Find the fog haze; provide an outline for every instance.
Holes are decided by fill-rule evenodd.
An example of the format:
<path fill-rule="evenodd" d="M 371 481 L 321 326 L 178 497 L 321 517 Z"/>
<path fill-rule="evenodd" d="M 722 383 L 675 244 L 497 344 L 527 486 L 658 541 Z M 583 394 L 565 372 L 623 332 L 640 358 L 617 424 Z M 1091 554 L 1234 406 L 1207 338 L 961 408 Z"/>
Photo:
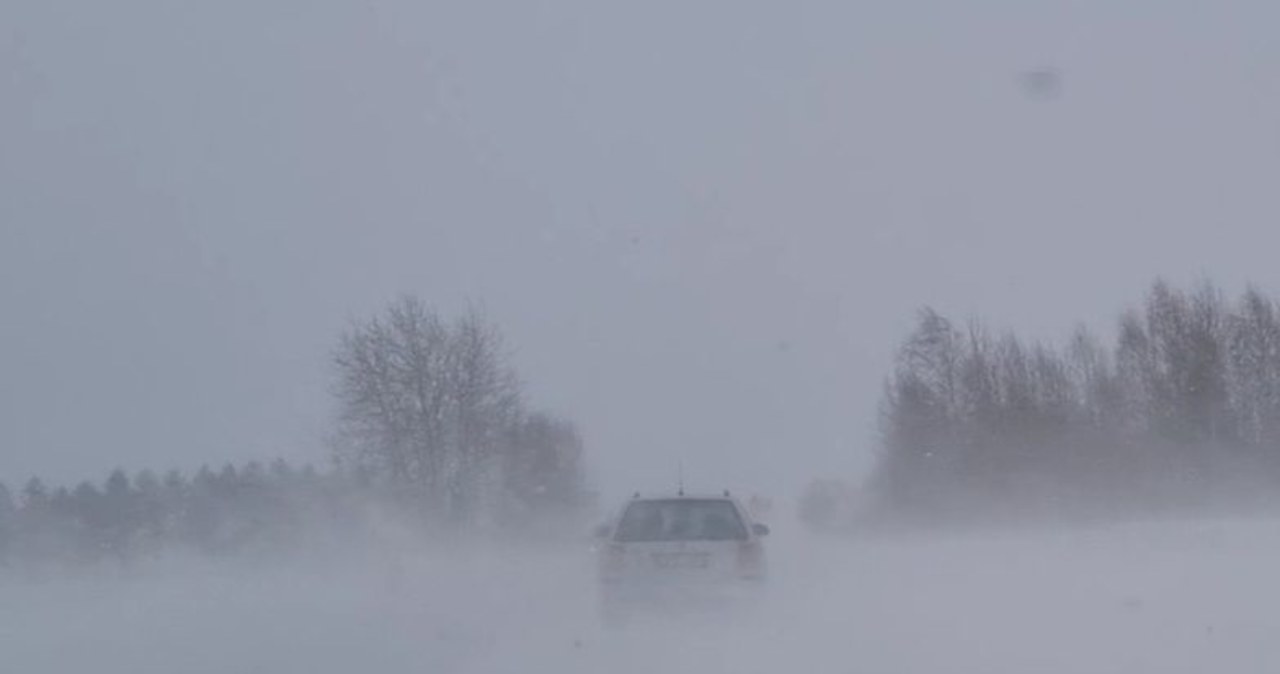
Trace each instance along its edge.
<path fill-rule="evenodd" d="M 1256 579 L 1270 573 L 1278 558 L 1275 522 L 1201 520 L 1174 525 L 1144 525 L 1014 536 L 900 537 L 860 542 L 811 540 L 783 531 L 777 541 L 774 582 L 758 604 L 735 612 L 638 621 L 625 631 L 601 630 L 593 618 L 591 594 L 582 583 L 587 559 L 568 550 L 457 549 L 446 553 L 397 544 L 340 560 L 310 559 L 265 569 L 223 564 L 149 568 L 145 574 L 119 574 L 115 581 L 0 586 L 0 597 L 23 613 L 0 615 L 8 658 L 34 672 L 58 672 L 93 665 L 106 672 L 346 671 L 409 672 L 671 672 L 886 671 L 927 674 L 940 671 L 1007 673 L 1270 672 L 1278 662 L 1271 640 L 1277 626 L 1274 613 L 1259 603 Z"/>
<path fill-rule="evenodd" d="M 1279 233 L 1280 10 L 1266 2 L 676 2 L 323 0 L 0 2 L 0 486 L 0 654 L 29 672 L 738 672 L 1277 672 L 1276 620 L 1264 590 L 1280 557 L 1274 494 L 1280 478 L 1280 302 Z M 698 492 L 733 488 L 746 505 L 729 509 L 732 536 L 611 537 L 608 515 L 632 491 L 674 487 L 678 477 Z M 756 592 L 704 615 L 644 613 L 615 625 L 609 597 L 656 599 L 659 589 L 695 602 L 702 589 Z M 962 322 L 972 315 L 1013 337 L 989 340 Z M 1146 296 L 1145 310 L 1116 332 L 1117 315 Z M 1058 345 L 1081 322 L 1101 336 Z M 895 458 L 864 482 L 877 450 Z M 1223 291 L 1179 291 L 1205 277 Z"/>
<path fill-rule="evenodd" d="M 33 472 L 73 481 L 122 465 L 136 470 L 277 456 L 324 462 L 330 415 L 328 357 L 342 328 L 402 292 L 414 292 L 448 312 L 478 301 L 505 330 L 519 368 L 539 402 L 580 422 L 598 484 L 609 493 L 672 482 L 679 461 L 694 481 L 787 493 L 815 474 L 856 474 L 872 453 L 876 405 L 894 346 L 920 304 L 1053 338 L 1081 320 L 1102 328 L 1158 274 L 1181 282 L 1205 273 L 1232 290 L 1249 281 L 1280 288 L 1274 261 L 1280 52 L 1270 34 L 1277 11 L 1265 3 L 1007 3 L 664 3 L 627 6 L 593 3 L 276 2 L 59 4 L 14 0 L 0 7 L 0 438 L 0 477 L 15 483 Z M 1036 96 L 1022 85 L 1024 73 L 1045 67 L 1060 74 L 1056 96 Z"/>

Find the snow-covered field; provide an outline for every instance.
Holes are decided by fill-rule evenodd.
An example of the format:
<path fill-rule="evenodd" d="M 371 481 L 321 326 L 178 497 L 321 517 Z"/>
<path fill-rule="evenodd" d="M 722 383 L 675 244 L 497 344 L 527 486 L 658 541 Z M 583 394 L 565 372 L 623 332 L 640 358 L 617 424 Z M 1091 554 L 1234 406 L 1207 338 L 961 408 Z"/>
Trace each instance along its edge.
<path fill-rule="evenodd" d="M 816 539 L 778 526 L 772 544 L 773 585 L 760 603 L 733 613 L 642 622 L 618 632 L 597 625 L 589 560 L 585 549 L 507 549 L 476 545 L 444 553 L 401 547 L 361 557 L 296 564 L 190 563 L 90 579 L 0 580 L 0 670 L 27 673 L 92 671 L 96 674 L 304 672 L 318 674 L 646 672 L 786 672 L 1034 674 L 1261 673 L 1280 672 L 1280 613 L 1276 578 L 1280 563 L 1280 520 L 1138 524 L 1055 533 L 884 537 L 865 540 Z"/>

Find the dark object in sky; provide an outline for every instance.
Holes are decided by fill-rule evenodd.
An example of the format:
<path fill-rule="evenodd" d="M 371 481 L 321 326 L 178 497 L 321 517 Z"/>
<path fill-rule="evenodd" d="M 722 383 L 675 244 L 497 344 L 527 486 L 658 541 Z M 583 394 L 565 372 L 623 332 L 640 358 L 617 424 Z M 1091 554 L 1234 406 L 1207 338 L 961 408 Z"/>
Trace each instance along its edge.
<path fill-rule="evenodd" d="M 1062 76 L 1058 69 L 1051 67 L 1042 67 L 1021 73 L 1019 77 L 1019 84 L 1025 95 L 1035 100 L 1049 100 L 1057 98 L 1061 94 L 1062 82 Z"/>

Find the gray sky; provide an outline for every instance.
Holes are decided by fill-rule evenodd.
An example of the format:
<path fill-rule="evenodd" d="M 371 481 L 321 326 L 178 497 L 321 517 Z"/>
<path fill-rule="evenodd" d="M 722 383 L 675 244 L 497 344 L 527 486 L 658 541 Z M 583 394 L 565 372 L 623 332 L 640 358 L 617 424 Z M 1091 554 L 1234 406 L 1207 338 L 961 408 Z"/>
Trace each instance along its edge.
<path fill-rule="evenodd" d="M 63 481 L 97 476 L 112 467 L 183 467 L 280 455 L 320 461 L 329 408 L 327 355 L 344 324 L 408 290 L 449 312 L 476 300 L 504 327 L 534 402 L 580 421 L 605 490 L 671 484 L 678 459 L 698 485 L 769 489 L 788 497 L 809 477 L 860 471 L 872 447 L 875 405 L 897 341 L 922 303 L 1048 338 L 1082 320 L 1103 328 L 1159 274 L 1181 283 L 1208 274 L 1233 292 L 1248 280 L 1280 292 L 1277 220 L 1280 204 L 1280 43 L 1273 38 L 1280 12 L 1263 2 L 702 2 L 291 0 L 61 2 L 5 0 L 0 14 L 0 479 L 16 483 L 35 471 Z M 1056 100 L 1033 100 L 1017 85 L 1020 72 L 1054 66 L 1064 78 Z"/>

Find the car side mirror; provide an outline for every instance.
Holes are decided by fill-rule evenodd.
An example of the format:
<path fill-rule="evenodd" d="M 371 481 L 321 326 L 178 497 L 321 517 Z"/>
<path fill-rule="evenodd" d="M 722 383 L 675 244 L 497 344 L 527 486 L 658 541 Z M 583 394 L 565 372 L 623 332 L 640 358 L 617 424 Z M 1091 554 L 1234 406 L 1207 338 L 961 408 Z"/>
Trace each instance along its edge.
<path fill-rule="evenodd" d="M 610 527 L 607 523 L 603 523 L 596 526 L 593 530 L 593 536 L 599 539 L 606 538 L 610 532 Z"/>
<path fill-rule="evenodd" d="M 770 533 L 770 529 L 767 525 L 759 523 L 754 523 L 751 528 L 754 535 L 758 537 L 766 536 Z"/>

